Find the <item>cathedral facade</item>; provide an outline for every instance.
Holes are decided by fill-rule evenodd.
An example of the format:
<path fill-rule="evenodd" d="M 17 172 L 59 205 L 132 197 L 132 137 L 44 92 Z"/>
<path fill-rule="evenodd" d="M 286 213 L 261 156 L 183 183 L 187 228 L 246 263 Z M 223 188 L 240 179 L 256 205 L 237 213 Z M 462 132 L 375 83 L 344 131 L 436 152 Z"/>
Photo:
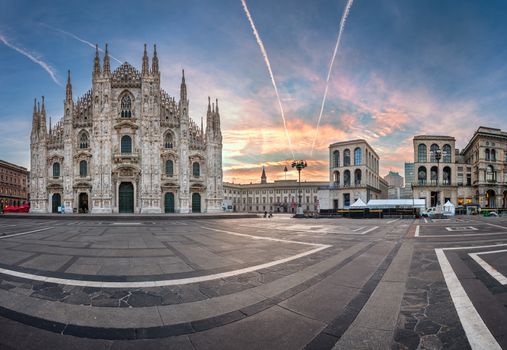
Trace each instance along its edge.
<path fill-rule="evenodd" d="M 205 131 L 202 117 L 200 128 L 189 116 L 189 103 L 184 73 L 181 80 L 179 102 L 160 88 L 159 64 L 155 45 L 150 66 L 145 44 L 141 72 L 126 62 L 111 73 L 107 43 L 102 64 L 97 47 L 94 60 L 91 89 L 74 102 L 70 74 L 67 80 L 63 119 L 48 128 L 43 96 L 42 104 L 35 102 L 34 106 L 31 137 L 31 177 L 30 182 L 31 213 L 57 212 L 62 208 L 67 213 L 75 212 L 108 213 L 163 213 L 216 212 L 221 210 L 223 198 L 222 171 L 222 140 L 218 102 L 212 104 L 208 96 Z"/>

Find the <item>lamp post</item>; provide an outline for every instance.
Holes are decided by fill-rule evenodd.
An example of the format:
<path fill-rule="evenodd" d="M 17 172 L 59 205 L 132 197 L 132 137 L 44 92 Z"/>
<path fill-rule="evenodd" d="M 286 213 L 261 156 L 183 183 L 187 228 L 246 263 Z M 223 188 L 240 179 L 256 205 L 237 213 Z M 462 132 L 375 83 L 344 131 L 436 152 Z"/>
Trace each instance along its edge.
<path fill-rule="evenodd" d="M 301 176 L 301 170 L 307 167 L 307 165 L 306 161 L 300 160 L 296 161 L 295 159 L 292 164 L 292 168 L 296 168 L 298 172 L 298 183 L 299 181 L 298 190 L 298 205 L 295 217 L 300 217 L 298 218 L 304 217 L 303 210 L 301 206 L 302 197 L 301 188 L 301 179 L 300 174 Z"/>
<path fill-rule="evenodd" d="M 437 189 L 436 204 L 437 206 L 436 211 L 438 216 L 442 215 L 441 214 L 440 195 L 439 182 L 440 170 L 439 163 L 442 157 L 442 151 L 439 149 L 438 148 L 435 152 L 435 158 L 437 162 L 437 176 L 436 181 Z"/>

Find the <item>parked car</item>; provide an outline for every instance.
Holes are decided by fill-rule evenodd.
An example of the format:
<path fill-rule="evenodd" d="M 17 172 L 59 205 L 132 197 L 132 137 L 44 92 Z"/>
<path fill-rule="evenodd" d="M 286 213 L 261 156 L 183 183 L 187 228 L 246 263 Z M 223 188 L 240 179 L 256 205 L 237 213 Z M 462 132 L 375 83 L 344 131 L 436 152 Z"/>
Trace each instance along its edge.
<path fill-rule="evenodd" d="M 5 206 L 3 210 L 5 214 L 6 213 L 11 212 L 24 213 L 28 213 L 30 208 L 31 207 L 27 204 L 23 204 L 19 206 Z"/>
<path fill-rule="evenodd" d="M 431 217 L 435 215 L 436 213 L 436 209 L 435 207 L 432 207 L 425 209 L 421 211 L 421 216 L 424 217 Z"/>

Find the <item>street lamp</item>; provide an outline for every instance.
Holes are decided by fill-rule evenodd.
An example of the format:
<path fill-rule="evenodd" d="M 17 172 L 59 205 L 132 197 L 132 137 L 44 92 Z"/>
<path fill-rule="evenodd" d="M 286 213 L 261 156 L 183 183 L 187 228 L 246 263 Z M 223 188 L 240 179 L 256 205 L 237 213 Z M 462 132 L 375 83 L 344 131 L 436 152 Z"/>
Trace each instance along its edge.
<path fill-rule="evenodd" d="M 295 217 L 304 217 L 303 210 L 301 206 L 302 197 L 301 188 L 301 179 L 300 174 L 301 176 L 301 170 L 307 167 L 307 165 L 306 161 L 300 160 L 296 161 L 295 159 L 292 164 L 292 168 L 296 168 L 298 172 L 298 180 L 299 184 L 298 189 L 298 200 L 299 198 L 297 211 Z"/>
<path fill-rule="evenodd" d="M 437 209 L 436 211 L 439 216 L 441 214 L 440 197 L 439 182 L 440 170 L 439 163 L 442 157 L 442 151 L 439 149 L 438 148 L 435 152 L 435 158 L 437 162 L 437 178 L 436 176 L 437 196 L 436 201 Z"/>

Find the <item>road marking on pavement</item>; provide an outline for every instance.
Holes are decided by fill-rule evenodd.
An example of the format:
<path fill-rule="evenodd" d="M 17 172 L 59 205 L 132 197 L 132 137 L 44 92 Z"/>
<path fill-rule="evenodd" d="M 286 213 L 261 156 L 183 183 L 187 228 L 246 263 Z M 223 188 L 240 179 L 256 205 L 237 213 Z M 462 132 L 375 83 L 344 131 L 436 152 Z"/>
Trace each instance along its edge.
<path fill-rule="evenodd" d="M 433 238 L 442 237 L 446 238 L 453 237 L 465 237 L 484 236 L 504 235 L 506 236 L 507 232 L 489 232 L 487 233 L 480 233 L 460 234 L 455 234 L 447 235 L 449 234 L 437 235 L 428 235 L 418 236 L 421 238 Z"/>
<path fill-rule="evenodd" d="M 365 228 L 366 227 L 359 227 L 359 228 L 352 230 L 352 231 L 356 232 L 361 230 Z"/>
<path fill-rule="evenodd" d="M 507 285 L 507 277 L 481 258 L 478 256 L 481 255 L 489 254 L 502 253 L 507 252 L 507 248 L 503 250 L 489 251 L 473 253 L 469 253 L 468 255 L 474 259 L 478 264 L 502 285 Z"/>
<path fill-rule="evenodd" d="M 386 222 L 389 224 L 397 221 L 401 219 L 398 219 L 400 218 L 388 221 Z"/>
<path fill-rule="evenodd" d="M 375 226 L 359 234 L 363 234 L 363 235 L 375 230 L 376 228 L 377 230 L 378 226 Z"/>
<path fill-rule="evenodd" d="M 419 237 L 420 227 L 418 224 L 416 227 L 415 233 L 415 237 Z"/>
<path fill-rule="evenodd" d="M 444 252 L 447 248 L 437 248 L 435 251 L 446 283 L 461 323 L 465 332 L 472 349 L 481 349 L 500 350 L 501 348 L 475 308 L 455 273 Z M 462 247 L 457 249 L 472 248 L 470 247 Z"/>
<path fill-rule="evenodd" d="M 115 222 L 110 225 L 141 225 L 141 223 L 139 222 Z"/>
<path fill-rule="evenodd" d="M 427 223 L 428 223 L 428 221 L 425 217 L 424 219 L 424 222 Z"/>
<path fill-rule="evenodd" d="M 507 230 L 507 227 L 499 225 L 488 223 L 486 223 L 487 225 L 495 227 L 502 228 Z"/>
<path fill-rule="evenodd" d="M 456 232 L 459 231 L 459 232 L 464 231 L 478 231 L 478 229 L 474 227 L 470 226 L 454 226 L 450 227 L 446 227 L 444 228 L 448 231 Z"/>
<path fill-rule="evenodd" d="M 230 277 L 267 268 L 313 254 L 325 249 L 332 247 L 332 245 L 288 240 L 270 237 L 258 236 L 211 228 L 202 227 L 202 228 L 232 235 L 247 237 L 252 239 L 273 241 L 306 245 L 316 247 L 311 250 L 273 261 L 253 266 L 231 271 L 203 276 L 177 279 L 148 281 L 136 282 L 110 282 L 87 280 L 57 278 L 38 275 L 0 268 L 0 274 L 4 274 L 26 279 L 66 285 L 94 287 L 99 288 L 142 288 L 189 284 Z"/>
<path fill-rule="evenodd" d="M 2 235 L 0 238 L 0 239 L 4 239 L 14 237 L 28 234 L 42 231 L 47 230 L 52 228 L 54 227 L 45 227 L 47 228 L 43 228 L 35 230 L 34 230 L 18 233 L 7 235 Z"/>

